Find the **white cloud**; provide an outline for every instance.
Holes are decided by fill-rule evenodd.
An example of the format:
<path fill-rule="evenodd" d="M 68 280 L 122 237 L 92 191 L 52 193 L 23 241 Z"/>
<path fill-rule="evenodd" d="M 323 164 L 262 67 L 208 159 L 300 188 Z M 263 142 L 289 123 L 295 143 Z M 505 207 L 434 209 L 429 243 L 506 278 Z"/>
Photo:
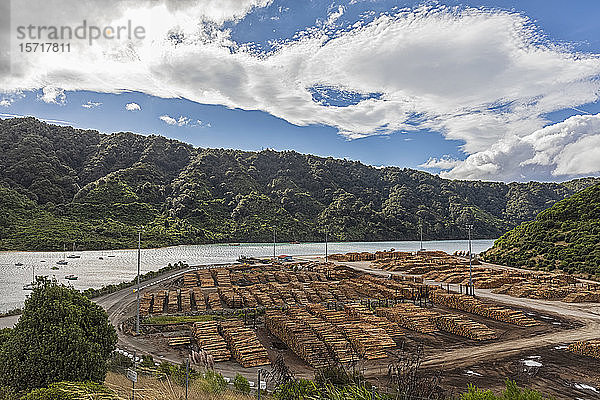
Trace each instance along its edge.
<path fill-rule="evenodd" d="M 186 126 L 188 125 L 193 126 L 197 126 L 194 124 L 190 124 L 191 120 L 189 117 L 184 116 L 180 116 L 177 119 L 172 117 L 168 115 L 163 115 L 158 118 L 169 125 Z"/>
<path fill-rule="evenodd" d="M 61 105 L 66 103 L 66 96 L 64 92 L 64 89 L 60 89 L 52 86 L 46 86 L 42 88 L 42 94 L 38 95 L 38 99 L 50 104 L 61 104 Z"/>
<path fill-rule="evenodd" d="M 418 166 L 423 168 L 442 169 L 444 170 L 453 168 L 461 164 L 460 160 L 453 158 L 448 155 L 444 155 L 443 157 L 439 158 L 432 157 L 428 159 L 428 161 Z"/>
<path fill-rule="evenodd" d="M 341 5 L 339 6 L 338 6 L 337 10 L 330 13 L 325 23 L 326 26 L 330 27 L 334 26 L 336 21 L 345 13 L 345 7 Z"/>
<path fill-rule="evenodd" d="M 177 124 L 177 120 L 167 115 L 163 115 L 158 118 L 169 125 L 175 125 Z"/>
<path fill-rule="evenodd" d="M 593 115 L 579 115 L 571 117 L 562 122 L 547 126 L 523 137 L 508 137 L 495 144 L 488 149 L 474 153 L 465 160 L 454 165 L 439 166 L 439 168 L 450 170 L 440 173 L 442 177 L 476 179 L 474 178 L 492 179 L 500 173 L 506 180 L 521 180 L 532 179 L 549 180 L 558 177 L 569 177 L 588 174 L 597 175 L 600 170 L 600 114 Z"/>
<path fill-rule="evenodd" d="M 23 55 L 14 62 L 21 75 L 0 77 L 0 87 L 7 90 L 44 88 L 43 101 L 64 102 L 64 90 L 87 90 L 105 92 L 137 91 L 163 97 L 182 97 L 196 102 L 252 110 L 262 110 L 297 125 L 321 124 L 334 127 L 344 136 L 352 138 L 424 129 L 440 131 L 446 138 L 463 141 L 467 158 L 443 174 L 455 178 L 520 179 L 577 170 L 566 159 L 570 157 L 566 145 L 563 162 L 557 155 L 548 166 L 540 162 L 520 164 L 541 153 L 524 139 L 550 123 L 543 116 L 551 112 L 596 101 L 600 96 L 600 60 L 597 55 L 574 53 L 568 47 L 550 43 L 526 17 L 516 13 L 497 10 L 424 6 L 381 15 L 372 20 L 360 21 L 345 30 L 336 30 L 335 23 L 344 10 L 338 8 L 322 19 L 330 18 L 333 26 L 312 27 L 277 45 L 275 51 L 267 54 L 257 53 L 251 45 L 235 42 L 222 22 L 241 18 L 254 8 L 269 5 L 269 0 L 224 0 L 168 2 L 158 0 L 150 5 L 133 2 L 120 2 L 114 7 L 98 7 L 97 14 L 75 1 L 67 18 L 75 23 L 90 15 L 99 21 L 117 25 L 128 19 L 146 27 L 147 36 L 144 40 L 119 42 L 101 41 L 92 45 L 74 43 L 72 53 Z M 370 98 L 348 107 L 325 106 L 314 101 L 308 89 L 316 84 L 362 94 L 380 93 L 379 98 Z M 38 9 L 41 21 L 58 18 L 61 7 L 40 0 Z M 166 115 L 179 126 L 180 120 Z M 509 161 L 516 157 L 521 160 L 518 164 Z"/>
<path fill-rule="evenodd" d="M 140 105 L 136 103 L 132 102 L 133 103 L 127 103 L 125 107 L 127 111 L 140 111 L 141 109 Z"/>
<path fill-rule="evenodd" d="M 89 109 L 97 107 L 103 104 L 100 102 L 96 102 L 88 101 L 87 103 L 80 105 L 84 108 L 85 108 Z"/>
<path fill-rule="evenodd" d="M 3 107 L 9 107 L 12 103 L 13 102 L 12 99 L 4 99 L 0 100 L 0 106 Z"/>

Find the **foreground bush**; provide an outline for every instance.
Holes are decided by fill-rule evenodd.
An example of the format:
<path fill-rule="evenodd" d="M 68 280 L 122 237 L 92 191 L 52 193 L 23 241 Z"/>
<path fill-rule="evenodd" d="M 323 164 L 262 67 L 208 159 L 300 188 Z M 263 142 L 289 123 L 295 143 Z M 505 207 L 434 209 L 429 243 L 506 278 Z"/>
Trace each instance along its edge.
<path fill-rule="evenodd" d="M 91 382 L 80 383 L 66 382 L 60 382 L 53 384 L 46 388 L 41 388 L 31 391 L 19 399 L 22 400 L 78 400 L 82 399 L 91 400 L 120 400 L 120 397 L 102 385 Z"/>
<path fill-rule="evenodd" d="M 468 392 L 460 396 L 460 400 L 550 400 L 550 398 L 546 398 L 540 393 L 534 390 L 520 387 L 513 381 L 507 380 L 505 389 L 501 395 L 497 396 L 489 390 L 484 391 L 472 385 L 469 386 Z"/>
<path fill-rule="evenodd" d="M 107 361 L 114 349 L 117 339 L 115 329 L 109 322 L 105 311 L 76 290 L 45 279 L 39 279 L 30 297 L 26 300 L 22 316 L 0 347 L 0 385 L 8 386 L 18 391 L 47 387 L 53 382 L 64 381 L 88 381 L 103 382 L 107 371 Z"/>

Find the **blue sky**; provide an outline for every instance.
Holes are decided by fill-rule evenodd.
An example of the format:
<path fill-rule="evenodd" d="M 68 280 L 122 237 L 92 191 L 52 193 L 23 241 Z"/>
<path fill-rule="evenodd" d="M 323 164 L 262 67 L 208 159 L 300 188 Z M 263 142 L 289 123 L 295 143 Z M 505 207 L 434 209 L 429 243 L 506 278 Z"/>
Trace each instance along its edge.
<path fill-rule="evenodd" d="M 151 60 L 150 74 L 160 68 L 151 84 L 133 77 L 131 86 L 127 87 L 127 74 L 112 77 L 108 65 L 100 84 L 87 76 L 85 67 L 69 69 L 71 64 L 53 66 L 44 76 L 31 73 L 30 83 L 21 87 L 12 80 L 3 81 L 1 116 L 32 115 L 42 119 L 103 132 L 130 131 L 143 134 L 159 134 L 203 147 L 218 147 L 254 150 L 269 148 L 358 160 L 375 166 L 386 165 L 424 169 L 451 178 L 499 180 L 563 180 L 578 176 L 598 175 L 600 168 L 594 161 L 597 153 L 585 154 L 583 159 L 572 159 L 580 147 L 596 142 L 594 115 L 600 112 L 597 89 L 599 69 L 595 57 L 600 51 L 600 1 L 563 2 L 559 1 L 516 1 L 452 1 L 430 2 L 353 1 L 267 2 L 246 10 L 231 18 L 222 18 L 201 32 L 208 50 L 195 48 L 196 57 L 179 66 L 176 52 L 178 47 L 170 41 L 169 59 Z M 360 76 L 352 78 L 356 89 L 335 81 L 346 82 L 327 67 L 327 58 L 323 59 L 324 82 L 304 88 L 327 114 L 315 115 L 310 111 L 315 104 L 297 110 L 292 106 L 298 99 L 286 100 L 286 87 L 301 79 L 293 76 L 287 86 L 275 87 L 279 83 L 250 76 L 256 69 L 231 68 L 221 50 L 228 49 L 236 56 L 245 51 L 246 63 L 260 63 L 278 51 L 284 60 L 277 67 L 295 69 L 295 52 L 312 30 L 327 36 L 315 49 L 325 48 L 328 41 L 348 42 L 361 34 L 355 24 L 359 21 L 365 26 L 379 24 L 383 30 L 397 29 L 395 37 L 408 31 L 415 47 L 408 46 L 382 71 L 393 81 L 396 65 L 406 69 L 415 61 L 433 64 L 455 63 L 453 58 L 438 59 L 435 52 L 422 54 L 419 49 L 431 45 L 438 49 L 439 38 L 420 46 L 421 37 L 428 37 L 432 18 L 455 19 L 451 24 L 465 24 L 463 31 L 469 29 L 468 17 L 481 23 L 481 29 L 466 36 L 467 45 L 453 43 L 456 60 L 475 63 L 477 69 L 494 68 L 479 60 L 486 57 L 504 59 L 518 50 L 511 49 L 504 54 L 486 54 L 485 42 L 480 43 L 478 36 L 490 34 L 490 47 L 499 47 L 493 33 L 523 21 L 523 17 L 530 18 L 526 28 L 514 31 L 529 46 L 539 46 L 552 54 L 554 45 L 574 59 L 567 65 L 557 64 L 557 76 L 573 75 L 572 80 L 548 92 L 540 88 L 553 74 L 544 68 L 544 59 L 534 59 L 533 77 L 540 76 L 539 95 L 516 77 L 511 89 L 500 96 L 494 93 L 470 103 L 461 102 L 471 94 L 458 94 L 449 101 L 446 92 L 432 95 L 428 82 L 421 83 L 409 92 L 387 89 L 385 76 L 370 88 Z M 237 97 L 229 82 L 239 81 L 251 81 L 252 90 L 267 92 L 264 98 Z M 437 11 L 421 17 L 418 32 L 411 32 L 414 25 L 406 22 L 412 11 L 428 6 Z M 396 117 L 392 101 L 399 101 L 399 107 L 422 95 L 422 99 L 409 106 L 411 111 Z M 536 134 L 543 126 L 554 126 L 556 131 L 573 130 L 572 135 L 557 142 L 552 130 Z M 205 54 L 217 54 L 225 60 L 222 76 L 217 66 L 204 71 L 200 65 L 218 63 Z M 487 119 L 478 120 L 483 114 L 506 121 L 506 134 L 502 125 Z M 371 102 L 374 106 L 348 115 L 341 110 L 359 108 Z M 579 53 L 591 59 L 581 69 L 576 59 Z M 374 65 L 364 80 L 374 79 L 379 70 Z M 483 9 L 483 15 L 470 16 L 463 10 Z M 448 91 L 459 92 L 463 85 L 457 81 Z M 543 146 L 549 137 L 559 151 Z M 522 110 L 538 103 L 544 105 L 532 112 Z M 455 76 L 471 84 L 460 72 L 449 75 L 449 80 Z M 513 155 L 521 167 L 515 170 L 510 161 Z M 269 101 L 269 90 L 281 90 L 272 96 L 279 100 Z M 126 104 L 139 104 L 139 109 L 127 111 Z M 395 16 L 393 21 L 381 21 L 385 14 Z M 251 50 L 239 49 L 243 44 L 251 44 Z M 533 91 L 522 98 L 519 91 Z M 316 78 L 301 78 L 317 83 L 319 73 Z M 527 28 L 536 33 L 529 39 Z M 365 63 L 369 62 L 369 52 L 365 51 Z M 592 165 L 582 169 L 574 164 Z M 376 109 L 383 102 L 387 108 Z"/>

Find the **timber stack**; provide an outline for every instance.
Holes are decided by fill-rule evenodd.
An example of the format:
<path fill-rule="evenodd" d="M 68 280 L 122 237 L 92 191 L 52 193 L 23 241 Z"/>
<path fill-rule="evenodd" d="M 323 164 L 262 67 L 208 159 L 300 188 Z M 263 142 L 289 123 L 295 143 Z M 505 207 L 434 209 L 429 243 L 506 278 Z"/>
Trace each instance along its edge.
<path fill-rule="evenodd" d="M 440 315 L 433 319 L 436 325 L 440 330 L 460 336 L 479 341 L 491 340 L 497 338 L 497 336 L 495 332 L 485 325 L 456 315 Z"/>
<path fill-rule="evenodd" d="M 454 309 L 482 316 L 491 319 L 524 327 L 529 327 L 539 325 L 534 319 L 528 317 L 522 312 L 494 304 L 488 303 L 471 296 L 455 293 L 447 293 L 440 289 L 429 291 L 429 298 L 433 303 Z"/>
<path fill-rule="evenodd" d="M 600 359 L 600 339 L 594 339 L 596 340 L 585 341 L 581 341 L 573 343 L 568 346 L 569 351 L 580 355 Z"/>
<path fill-rule="evenodd" d="M 170 290 L 168 293 L 168 303 L 167 307 L 168 313 L 174 314 L 173 313 L 178 313 L 178 294 L 176 290 Z"/>
<path fill-rule="evenodd" d="M 203 322 L 195 322 L 192 329 L 192 333 L 197 342 L 199 348 L 204 350 L 213 356 L 215 362 L 230 360 L 231 356 L 224 339 L 218 334 L 218 325 L 216 321 L 205 321 Z"/>
<path fill-rule="evenodd" d="M 221 329 L 224 337 L 228 344 L 232 354 L 236 361 L 246 368 L 266 365 L 270 364 L 267 351 L 258 339 L 255 332 L 251 329 L 245 327 L 240 323 L 236 321 L 221 322 Z"/>
<path fill-rule="evenodd" d="M 329 364 L 329 357 L 327 348 L 323 342 L 307 327 L 301 321 L 284 314 L 278 310 L 267 310 L 265 314 L 265 326 L 271 333 L 282 341 L 297 355 L 313 368 L 317 369 L 325 367 Z"/>
<path fill-rule="evenodd" d="M 163 312 L 164 310 L 165 305 L 167 296 L 167 291 L 165 290 L 159 290 L 154 297 L 154 300 L 152 308 L 152 313 L 155 314 L 159 314 Z"/>
<path fill-rule="evenodd" d="M 354 360 L 353 356 L 352 345 L 345 337 L 341 330 L 336 327 L 335 325 L 316 317 L 308 312 L 304 307 L 292 307 L 287 311 L 288 315 L 301 321 L 315 333 L 318 338 L 322 340 L 336 360 L 342 363 L 347 363 Z"/>
<path fill-rule="evenodd" d="M 438 330 L 432 319 L 438 316 L 440 314 L 409 303 L 400 303 L 390 307 L 380 307 L 376 309 L 376 314 L 384 317 L 391 321 L 398 323 L 401 327 L 421 333 L 430 334 L 437 332 Z"/>

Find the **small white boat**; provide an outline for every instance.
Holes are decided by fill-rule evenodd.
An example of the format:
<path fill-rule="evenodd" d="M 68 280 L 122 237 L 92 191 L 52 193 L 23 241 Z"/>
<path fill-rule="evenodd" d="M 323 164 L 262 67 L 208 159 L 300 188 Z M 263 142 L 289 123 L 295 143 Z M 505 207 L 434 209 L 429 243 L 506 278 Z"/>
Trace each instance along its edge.
<path fill-rule="evenodd" d="M 77 276 L 73 274 L 69 274 L 64 277 L 64 279 L 69 280 L 77 280 L 78 278 Z"/>
<path fill-rule="evenodd" d="M 14 264 L 16 266 L 23 266 L 24 264 L 19 262 Z"/>
<path fill-rule="evenodd" d="M 67 265 L 68 263 L 68 261 L 64 260 L 60 260 L 56 262 L 56 264 L 61 265 Z"/>

